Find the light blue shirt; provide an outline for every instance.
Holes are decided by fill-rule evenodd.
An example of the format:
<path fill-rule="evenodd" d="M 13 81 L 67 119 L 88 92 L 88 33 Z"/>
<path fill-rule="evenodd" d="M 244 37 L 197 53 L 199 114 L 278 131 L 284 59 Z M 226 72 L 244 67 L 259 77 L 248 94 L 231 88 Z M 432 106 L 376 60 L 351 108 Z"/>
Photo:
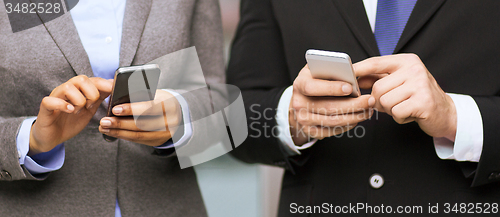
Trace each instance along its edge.
<path fill-rule="evenodd" d="M 112 0 L 108 1 L 96 0 L 88 0 L 84 1 L 80 1 L 70 12 L 83 46 L 88 56 L 93 72 L 95 76 L 110 79 L 114 78 L 114 73 L 119 66 L 119 59 L 123 22 L 126 4 L 126 0 Z M 29 142 L 31 126 L 37 117 L 29 117 L 23 121 L 16 139 L 20 164 L 25 166 L 28 171 L 33 175 L 51 172 L 59 169 L 63 166 L 65 157 L 65 151 L 64 144 L 59 145 L 49 152 L 38 154 L 34 156 L 27 156 L 29 149 Z M 170 90 L 166 90 L 173 94 L 179 102 L 182 112 L 184 123 L 184 135 L 174 144 L 171 139 L 166 143 L 155 148 L 162 149 L 171 148 L 182 145 L 188 141 L 192 134 L 188 104 L 182 96 Z M 115 216 L 121 216 L 120 208 L 117 199 L 116 203 Z"/>

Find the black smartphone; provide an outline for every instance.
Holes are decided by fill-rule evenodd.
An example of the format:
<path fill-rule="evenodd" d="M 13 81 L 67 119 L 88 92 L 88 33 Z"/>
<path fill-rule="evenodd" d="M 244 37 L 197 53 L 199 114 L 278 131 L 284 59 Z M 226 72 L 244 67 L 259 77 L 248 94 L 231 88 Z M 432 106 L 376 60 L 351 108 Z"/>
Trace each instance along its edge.
<path fill-rule="evenodd" d="M 161 71 L 160 70 L 158 64 L 147 64 L 147 65 L 124 67 L 119 68 L 115 73 L 113 87 L 108 104 L 107 117 L 115 116 L 112 112 L 112 108 L 118 105 L 126 103 L 148 101 L 154 100 L 155 95 Z M 111 142 L 115 141 L 117 138 L 103 134 L 103 137 L 106 141 Z"/>

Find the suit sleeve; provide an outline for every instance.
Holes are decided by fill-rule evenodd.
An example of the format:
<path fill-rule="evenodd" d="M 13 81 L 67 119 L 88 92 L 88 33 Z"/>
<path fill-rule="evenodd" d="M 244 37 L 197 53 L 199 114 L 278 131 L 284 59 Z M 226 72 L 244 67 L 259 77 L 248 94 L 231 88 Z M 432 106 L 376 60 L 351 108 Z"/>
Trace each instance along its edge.
<path fill-rule="evenodd" d="M 230 153 L 246 163 L 261 163 L 286 167 L 288 163 L 285 152 L 277 137 L 277 126 L 275 118 L 279 100 L 284 90 L 292 84 L 286 63 L 284 48 L 278 24 L 274 17 L 271 3 L 267 0 L 241 0 L 241 18 L 232 46 L 230 59 L 227 71 L 228 83 L 237 86 L 241 89 L 246 111 L 248 128 L 248 137 L 245 142 Z"/>
<path fill-rule="evenodd" d="M 473 96 L 480 110 L 483 122 L 483 148 L 479 163 L 475 171 L 474 180 L 472 186 L 477 186 L 500 181 L 500 140 L 500 117 L 498 114 L 500 110 L 500 97 L 496 96 L 492 96 L 488 97 L 484 96 Z"/>
<path fill-rule="evenodd" d="M 190 36 L 191 46 L 195 47 L 202 73 L 197 69 L 188 69 L 174 91 L 182 95 L 188 105 L 190 118 L 190 124 L 183 120 L 184 125 L 191 124 L 192 130 L 192 135 L 186 143 L 182 146 L 182 150 L 176 147 L 177 157 L 185 157 L 202 153 L 213 145 L 208 139 L 213 138 L 212 134 L 227 134 L 223 118 L 211 118 L 207 121 L 207 117 L 213 117 L 214 107 L 225 107 L 227 104 L 227 91 L 225 87 L 226 79 L 224 70 L 222 24 L 219 4 L 217 0 L 203 0 L 196 3 L 193 13 Z M 223 130 L 215 132 L 213 125 Z M 186 64 L 191 67 L 198 64 Z M 210 126 L 206 125 L 209 122 Z"/>
<path fill-rule="evenodd" d="M 11 117 L 13 118 L 0 117 L 0 181 L 28 180 L 41 180 L 47 176 L 43 176 L 42 178 L 37 178 L 30 174 L 30 172 L 26 169 L 24 165 L 20 165 L 19 158 L 19 154 L 17 150 L 17 145 L 16 138 L 22 123 L 27 117 Z"/>

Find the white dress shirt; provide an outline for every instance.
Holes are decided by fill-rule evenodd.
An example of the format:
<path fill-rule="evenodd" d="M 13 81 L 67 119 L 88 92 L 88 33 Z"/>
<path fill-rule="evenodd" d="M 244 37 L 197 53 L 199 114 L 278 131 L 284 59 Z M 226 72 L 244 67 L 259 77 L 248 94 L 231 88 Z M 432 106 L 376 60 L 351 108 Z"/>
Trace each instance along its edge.
<path fill-rule="evenodd" d="M 452 99 L 455 105 L 457 113 L 457 129 L 455 138 L 455 142 L 449 140 L 445 138 L 434 138 L 434 145 L 438 157 L 442 159 L 450 159 L 460 161 L 464 161 L 479 162 L 482 151 L 483 143 L 483 131 L 482 120 L 479 108 L 472 97 L 466 95 L 447 93 Z M 308 148 L 315 144 L 318 140 L 314 140 L 301 146 L 296 146 L 291 137 L 289 123 L 289 106 L 293 91 L 293 85 L 285 90 L 280 99 L 278 106 L 276 118 L 279 132 L 278 137 L 288 154 L 293 155 L 300 154 L 300 150 Z M 377 7 L 378 0 L 363 0 L 366 13 L 373 33 L 375 29 Z"/>

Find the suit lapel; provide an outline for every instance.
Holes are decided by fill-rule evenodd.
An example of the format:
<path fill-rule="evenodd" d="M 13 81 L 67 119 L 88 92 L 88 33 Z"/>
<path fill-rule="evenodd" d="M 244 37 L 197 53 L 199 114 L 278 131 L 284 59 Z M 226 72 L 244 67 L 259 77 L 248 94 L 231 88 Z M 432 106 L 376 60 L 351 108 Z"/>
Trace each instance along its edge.
<path fill-rule="evenodd" d="M 132 63 L 138 47 L 145 25 L 151 9 L 152 0 L 127 0 L 123 25 L 121 44 L 120 53 L 120 67 L 124 66 L 128 66 Z"/>
<path fill-rule="evenodd" d="M 86 52 L 81 42 L 76 28 L 73 22 L 70 12 L 66 11 L 64 15 L 55 19 L 51 20 L 45 20 L 45 17 L 39 15 L 37 16 L 41 19 L 44 26 L 60 50 L 67 61 L 73 69 L 77 75 L 85 75 L 90 77 L 94 76 L 93 75 L 92 69 Z"/>
<path fill-rule="evenodd" d="M 436 12 L 442 5 L 446 0 L 418 0 L 401 36 L 395 49 L 393 53 L 398 53 L 410 40 L 424 25 Z"/>
<path fill-rule="evenodd" d="M 370 26 L 365 10 L 363 2 L 360 0 L 332 0 L 335 5 L 343 18 L 354 35 L 359 42 L 365 50 L 370 56 L 376 56 L 380 55 L 375 38 Z"/>

